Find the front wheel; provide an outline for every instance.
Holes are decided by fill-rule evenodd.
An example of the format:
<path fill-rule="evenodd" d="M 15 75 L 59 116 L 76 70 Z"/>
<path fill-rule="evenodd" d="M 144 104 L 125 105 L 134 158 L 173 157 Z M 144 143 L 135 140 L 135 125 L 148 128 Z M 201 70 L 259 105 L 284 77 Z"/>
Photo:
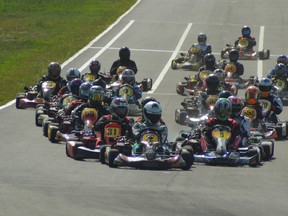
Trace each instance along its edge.
<path fill-rule="evenodd" d="M 108 154 L 108 163 L 109 167 L 114 168 L 118 167 L 117 166 L 117 165 L 114 164 L 114 162 L 115 158 L 119 155 L 119 151 L 116 149 L 110 149 L 109 153 Z"/>

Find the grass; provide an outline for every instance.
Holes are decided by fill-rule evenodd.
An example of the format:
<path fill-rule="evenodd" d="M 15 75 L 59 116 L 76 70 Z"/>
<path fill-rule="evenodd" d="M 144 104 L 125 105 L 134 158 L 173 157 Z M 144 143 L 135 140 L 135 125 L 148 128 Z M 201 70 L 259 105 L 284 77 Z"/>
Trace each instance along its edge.
<path fill-rule="evenodd" d="M 107 28 L 122 14 L 134 4 L 137 0 L 35 0 L 0 0 L 0 102 L 0 106 L 15 98 L 16 94 L 23 91 L 25 85 L 35 85 L 41 77 L 47 73 L 47 66 L 52 61 L 63 62 L 74 54 Z"/>

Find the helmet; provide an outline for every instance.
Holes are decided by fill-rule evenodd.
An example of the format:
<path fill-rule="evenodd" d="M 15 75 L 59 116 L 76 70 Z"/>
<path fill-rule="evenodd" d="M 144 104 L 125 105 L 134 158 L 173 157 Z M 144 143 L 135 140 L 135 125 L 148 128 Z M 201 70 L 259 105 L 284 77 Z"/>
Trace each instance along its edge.
<path fill-rule="evenodd" d="M 255 86 L 249 86 L 246 91 L 245 94 L 245 102 L 246 100 L 247 104 L 252 105 L 256 104 L 257 100 L 258 102 L 259 94 L 259 89 Z"/>
<path fill-rule="evenodd" d="M 74 79 L 75 78 L 80 78 L 81 74 L 79 70 L 76 68 L 72 68 L 68 69 L 66 73 L 66 77 L 67 81 L 70 81 Z"/>
<path fill-rule="evenodd" d="M 218 78 L 220 82 L 223 81 L 224 81 L 224 80 L 227 76 L 226 72 L 222 69 L 218 69 L 214 70 L 213 74 L 215 74 Z"/>
<path fill-rule="evenodd" d="M 285 77 L 286 75 L 287 68 L 286 67 L 283 63 L 278 63 L 275 67 L 275 75 L 278 77 Z"/>
<path fill-rule="evenodd" d="M 135 82 L 135 74 L 133 70 L 129 69 L 125 69 L 122 73 L 122 77 L 121 78 L 123 83 L 132 84 Z"/>
<path fill-rule="evenodd" d="M 237 62 L 239 58 L 239 51 L 236 49 L 232 49 L 231 51 L 230 49 L 229 56 L 229 60 L 232 62 Z"/>
<path fill-rule="evenodd" d="M 198 43 L 201 44 L 205 44 L 207 40 L 207 35 L 204 33 L 199 33 L 198 36 L 197 40 L 198 38 Z"/>
<path fill-rule="evenodd" d="M 89 82 L 85 82 L 81 84 L 79 88 L 80 93 L 79 91 L 79 93 L 82 100 L 87 101 L 89 96 L 89 91 L 92 86 L 93 85 Z"/>
<path fill-rule="evenodd" d="M 208 89 L 218 89 L 220 82 L 218 76 L 214 74 L 210 74 L 206 79 L 207 90 Z"/>
<path fill-rule="evenodd" d="M 106 82 L 101 78 L 103 77 L 99 77 L 99 78 L 95 80 L 92 84 L 95 85 L 101 86 L 106 92 Z"/>
<path fill-rule="evenodd" d="M 263 97 L 268 97 L 269 94 L 272 89 L 273 84 L 271 80 L 270 79 L 265 77 L 266 78 L 262 78 L 259 83 L 259 88 L 260 92 Z"/>
<path fill-rule="evenodd" d="M 277 61 L 277 65 L 279 63 L 283 63 L 285 66 L 288 62 L 288 59 L 286 55 L 280 55 L 279 57 L 278 55 Z"/>
<path fill-rule="evenodd" d="M 61 71 L 61 67 L 59 63 L 57 62 L 51 62 L 48 66 L 48 74 L 50 78 L 50 79 L 55 80 L 59 78 L 60 76 Z"/>
<path fill-rule="evenodd" d="M 144 107 L 147 103 L 151 101 L 158 102 L 155 98 L 148 96 L 146 97 L 143 99 L 142 99 L 141 103 L 141 107 L 144 108 Z"/>
<path fill-rule="evenodd" d="M 76 78 L 74 79 L 68 83 L 68 88 L 71 93 L 75 95 L 79 95 L 79 89 L 83 82 L 80 78 Z"/>
<path fill-rule="evenodd" d="M 230 97 L 230 96 L 234 96 L 233 95 L 230 91 L 226 90 L 224 90 L 220 92 L 218 96 L 220 98 L 226 98 L 226 99 Z"/>
<path fill-rule="evenodd" d="M 90 71 L 92 74 L 98 74 L 101 68 L 101 63 L 97 60 L 92 60 L 89 65 Z"/>
<path fill-rule="evenodd" d="M 105 92 L 103 88 L 99 86 L 92 86 L 89 91 L 89 97 L 88 97 L 90 105 L 96 107 L 98 107 L 103 106 L 105 94 Z"/>
<path fill-rule="evenodd" d="M 150 101 L 144 106 L 143 110 L 143 114 L 145 121 L 146 121 L 150 124 L 153 125 L 159 122 L 161 118 L 162 113 L 162 109 L 159 103 L 158 102 Z"/>
<path fill-rule="evenodd" d="M 215 56 L 213 54 L 209 53 L 205 55 L 204 58 L 204 62 L 207 67 L 213 67 L 215 65 L 216 61 Z"/>
<path fill-rule="evenodd" d="M 110 105 L 110 111 L 113 117 L 118 118 L 120 120 L 122 120 L 127 116 L 128 112 L 128 108 L 126 100 L 122 98 L 118 97 L 117 97 L 113 99 Z"/>
<path fill-rule="evenodd" d="M 120 60 L 125 61 L 129 60 L 130 58 L 130 49 L 127 47 L 123 47 L 119 50 L 119 54 Z"/>
<path fill-rule="evenodd" d="M 251 33 L 251 31 L 250 27 L 246 26 L 243 26 L 241 32 L 244 37 L 249 37 Z"/>
<path fill-rule="evenodd" d="M 218 119 L 222 121 L 224 121 L 228 119 L 232 112 L 232 105 L 230 101 L 226 98 L 220 98 L 216 101 L 215 106 L 215 113 Z"/>
<path fill-rule="evenodd" d="M 235 114 L 240 114 L 241 111 L 244 106 L 244 104 L 241 98 L 236 96 L 231 96 L 227 99 L 231 102 L 232 106 L 232 113 Z"/>

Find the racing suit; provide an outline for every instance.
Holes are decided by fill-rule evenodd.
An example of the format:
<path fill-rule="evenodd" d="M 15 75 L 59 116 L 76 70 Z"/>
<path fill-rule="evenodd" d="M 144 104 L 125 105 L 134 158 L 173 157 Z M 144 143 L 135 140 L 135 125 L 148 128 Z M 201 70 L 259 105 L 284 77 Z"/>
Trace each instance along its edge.
<path fill-rule="evenodd" d="M 205 141 L 207 148 L 208 149 L 212 150 L 216 149 L 216 144 L 212 136 L 212 132 L 214 128 L 214 126 L 219 125 L 223 125 L 227 126 L 231 128 L 231 137 L 227 147 L 228 150 L 237 150 L 238 148 L 239 143 L 241 140 L 242 134 L 240 129 L 240 125 L 234 119 L 230 118 L 224 121 L 222 121 L 217 118 L 210 118 L 206 123 L 202 131 L 203 137 Z"/>
<path fill-rule="evenodd" d="M 136 65 L 135 61 L 134 61 L 130 59 L 124 61 L 120 59 L 119 59 L 115 61 L 114 61 L 111 67 L 110 71 L 110 75 L 112 76 L 117 75 L 117 71 L 118 67 L 122 66 L 126 66 L 128 70 L 129 69 L 133 70 L 133 71 L 136 75 L 138 70 L 138 69 Z"/>
<path fill-rule="evenodd" d="M 236 68 L 235 72 L 234 70 L 233 72 L 233 76 L 234 78 L 238 78 L 242 75 L 244 74 L 244 68 L 243 64 L 237 61 L 236 62 L 232 62 L 231 63 L 235 64 Z M 222 69 L 225 70 L 226 65 L 229 63 L 231 62 L 226 62 L 224 62 L 223 67 Z"/>
<path fill-rule="evenodd" d="M 283 104 L 280 98 L 277 96 L 270 94 L 269 93 L 268 97 L 262 97 L 264 96 L 260 95 L 259 99 L 263 99 L 269 101 L 271 104 L 271 109 L 266 113 L 265 118 L 271 119 L 272 122 L 276 124 L 278 121 L 277 115 L 281 114 L 281 113 L 283 110 Z"/>
<path fill-rule="evenodd" d="M 163 151 L 168 143 L 167 139 L 168 135 L 168 129 L 166 125 L 161 123 L 160 121 L 153 125 L 144 120 L 143 122 L 137 122 L 133 125 L 132 130 L 136 142 L 133 146 L 133 153 L 143 152 L 139 144 L 140 142 L 141 137 L 140 136 L 142 131 L 146 130 L 147 129 L 157 130 L 160 134 L 160 141 L 161 143 L 159 147 L 158 148 L 159 151 Z"/>
<path fill-rule="evenodd" d="M 79 131 L 83 129 L 84 125 L 84 123 L 81 118 L 82 111 L 86 108 L 93 108 L 97 110 L 98 112 L 97 111 L 98 116 L 98 120 L 103 116 L 109 114 L 110 112 L 108 107 L 104 106 L 100 106 L 96 107 L 91 105 L 90 104 L 88 101 L 87 103 L 83 103 L 78 106 L 71 112 L 72 120 L 72 125 L 75 130 L 79 130 Z"/>
<path fill-rule="evenodd" d="M 246 37 L 242 36 L 240 36 L 235 42 L 234 44 L 236 48 L 238 44 L 240 39 L 245 38 L 249 39 L 248 40 L 248 44 L 246 48 L 248 52 L 249 51 L 253 50 L 253 47 L 256 46 L 256 41 L 254 37 L 250 36 Z"/>
<path fill-rule="evenodd" d="M 101 133 L 101 140 L 104 141 L 104 129 L 107 124 L 112 121 L 118 121 L 121 126 L 121 136 L 125 136 L 131 140 L 134 140 L 134 137 L 132 131 L 132 126 L 134 122 L 135 121 L 131 118 L 126 117 L 122 120 L 120 121 L 114 117 L 113 116 L 112 114 L 108 114 L 103 116 L 96 122 L 94 126 L 94 130 Z"/>
<path fill-rule="evenodd" d="M 47 76 L 43 76 L 39 81 L 37 85 L 37 90 L 39 93 L 40 98 L 42 96 L 41 87 L 42 83 L 46 81 L 52 81 L 56 83 L 56 87 L 54 92 L 53 95 L 57 95 L 61 88 L 67 85 L 67 81 L 63 78 L 61 76 L 57 79 L 56 80 L 52 79 L 51 79 L 49 75 L 45 75 Z"/>
<path fill-rule="evenodd" d="M 251 135 L 250 126 L 250 120 L 246 117 L 240 114 L 236 114 L 232 113 L 230 117 L 236 121 L 240 126 L 241 133 L 242 135 L 242 139 L 239 145 L 241 147 L 242 147 L 246 146 L 247 140 Z"/>
<path fill-rule="evenodd" d="M 200 78 L 199 76 L 201 71 L 205 71 L 208 70 L 212 72 L 213 74 L 213 70 L 214 71 L 219 68 L 217 66 L 216 64 L 211 67 L 209 67 L 205 65 L 199 68 L 198 72 L 195 74 L 195 80 L 197 80 L 197 86 L 195 87 L 200 88 L 204 87 L 203 86 L 203 82 Z"/>

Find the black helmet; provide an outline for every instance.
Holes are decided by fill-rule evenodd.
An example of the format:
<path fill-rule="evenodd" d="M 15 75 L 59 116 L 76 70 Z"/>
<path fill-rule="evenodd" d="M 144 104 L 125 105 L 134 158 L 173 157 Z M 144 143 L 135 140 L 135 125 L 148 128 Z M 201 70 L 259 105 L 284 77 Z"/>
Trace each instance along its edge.
<path fill-rule="evenodd" d="M 204 33 L 199 33 L 198 36 L 197 40 L 198 38 L 198 43 L 201 44 L 205 44 L 207 40 L 207 35 Z"/>
<path fill-rule="evenodd" d="M 230 49 L 229 56 L 229 60 L 232 62 L 237 62 L 239 58 L 239 51 L 236 49 L 232 49 L 231 51 Z"/>
<path fill-rule="evenodd" d="M 97 60 L 92 60 L 89 65 L 90 71 L 92 74 L 98 74 L 101 68 L 101 63 Z"/>
<path fill-rule="evenodd" d="M 99 77 L 99 78 L 95 80 L 92 84 L 94 87 L 94 85 L 101 86 L 106 92 L 106 84 L 104 80 L 103 81 L 102 77 Z"/>
<path fill-rule="evenodd" d="M 278 77 L 285 77 L 287 72 L 287 70 L 286 66 L 282 63 L 278 63 L 275 67 L 275 75 Z"/>
<path fill-rule="evenodd" d="M 204 58 L 204 62 L 207 67 L 213 67 L 215 65 L 216 61 L 215 56 L 213 54 L 209 53 L 205 55 Z"/>
<path fill-rule="evenodd" d="M 241 32 L 244 37 L 249 37 L 251 33 L 251 31 L 250 27 L 246 26 L 243 26 Z"/>
<path fill-rule="evenodd" d="M 206 79 L 207 90 L 208 89 L 213 90 L 218 89 L 220 82 L 218 76 L 214 74 L 210 74 Z"/>
<path fill-rule="evenodd" d="M 60 77 L 61 71 L 61 67 L 59 63 L 57 62 L 51 62 L 48 66 L 48 74 L 50 78 L 50 79 L 55 80 L 56 80 Z"/>
<path fill-rule="evenodd" d="M 89 82 L 84 82 L 84 84 L 83 82 L 79 88 L 80 93 L 79 93 L 81 98 L 83 101 L 87 101 L 89 96 L 89 91 L 92 86 L 93 85 Z"/>
<path fill-rule="evenodd" d="M 68 83 L 68 88 L 71 92 L 73 94 L 78 96 L 79 94 L 79 89 L 81 85 L 83 82 L 80 78 L 76 78 L 72 80 Z"/>
<path fill-rule="evenodd" d="M 230 96 L 234 96 L 233 95 L 230 91 L 226 90 L 224 90 L 219 93 L 218 98 L 229 98 Z"/>
<path fill-rule="evenodd" d="M 125 61 L 129 60 L 130 58 L 130 49 L 127 47 L 123 47 L 119 50 L 119 54 L 120 60 Z"/>

